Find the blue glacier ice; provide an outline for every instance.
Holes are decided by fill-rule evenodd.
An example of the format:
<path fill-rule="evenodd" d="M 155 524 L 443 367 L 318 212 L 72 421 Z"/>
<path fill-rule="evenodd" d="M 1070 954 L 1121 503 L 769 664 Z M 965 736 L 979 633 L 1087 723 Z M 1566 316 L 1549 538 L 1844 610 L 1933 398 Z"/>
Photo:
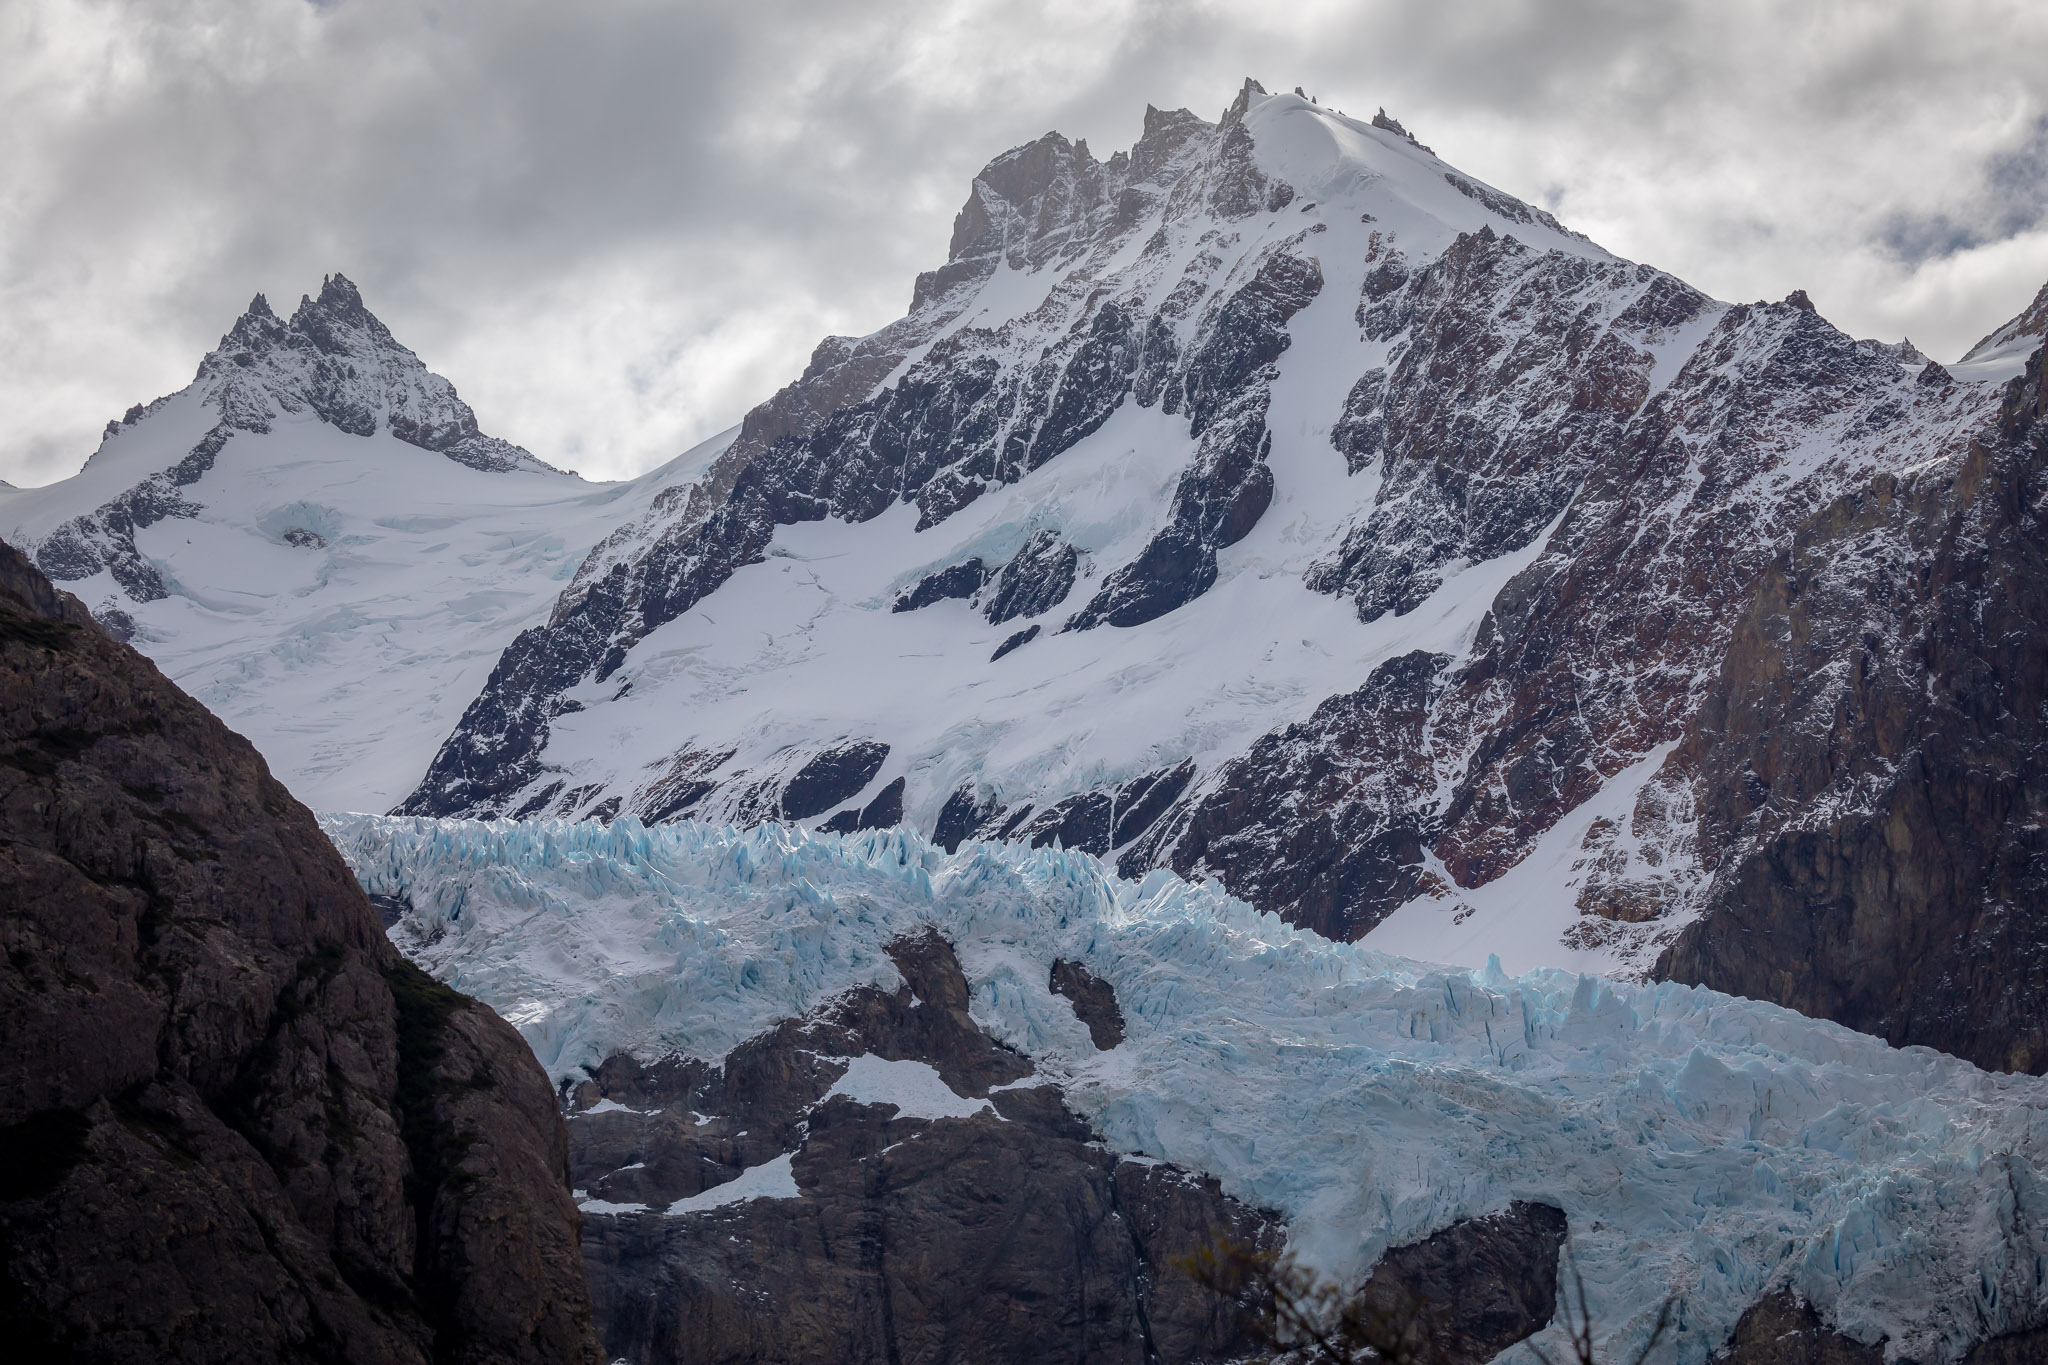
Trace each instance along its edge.
<path fill-rule="evenodd" d="M 489 1002 L 518 1027 L 556 1079 L 574 1076 L 616 1050 L 718 1057 L 745 1038 L 861 983 L 898 984 L 884 945 L 930 923 L 956 944 L 982 1025 L 1029 1055 L 1115 1148 L 1214 1173 L 1234 1195 L 1285 1214 L 1296 1254 L 1336 1278 L 1357 1277 L 1386 1248 L 1522 1197 L 1562 1205 L 1606 1347 L 1620 1353 L 1642 1339 L 1667 1294 L 1678 1300 L 1677 1360 L 1703 1361 L 1756 1297 L 1791 1286 L 1852 1335 L 1887 1342 L 1892 1359 L 1951 1360 L 1982 1335 L 2048 1319 L 2048 1079 L 1992 1074 L 1927 1049 L 1902 1048 L 1782 1009 L 1686 986 L 1629 984 L 1557 971 L 1452 970 L 1325 940 L 1167 872 L 1123 882 L 1086 854 L 971 843 L 950 856 L 909 831 L 816 836 L 785 827 L 445 821 L 349 815 L 322 821 L 368 891 L 412 898 L 393 939 L 438 977 Z M 1054 957 L 1078 959 L 1116 988 L 1129 1039 L 1101 1054 L 1047 978 Z"/>

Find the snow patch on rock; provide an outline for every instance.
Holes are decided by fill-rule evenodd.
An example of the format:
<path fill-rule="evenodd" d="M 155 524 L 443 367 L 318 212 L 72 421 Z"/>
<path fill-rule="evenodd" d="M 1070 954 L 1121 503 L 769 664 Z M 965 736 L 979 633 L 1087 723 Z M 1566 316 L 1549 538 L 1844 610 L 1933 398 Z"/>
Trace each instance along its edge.
<path fill-rule="evenodd" d="M 894 1105 L 900 1117 L 925 1119 L 964 1118 L 995 1110 L 989 1100 L 963 1098 L 950 1088 L 931 1064 L 912 1060 L 888 1060 L 870 1053 L 850 1059 L 847 1071 L 827 1092 L 825 1099 L 841 1095 L 859 1104 Z"/>

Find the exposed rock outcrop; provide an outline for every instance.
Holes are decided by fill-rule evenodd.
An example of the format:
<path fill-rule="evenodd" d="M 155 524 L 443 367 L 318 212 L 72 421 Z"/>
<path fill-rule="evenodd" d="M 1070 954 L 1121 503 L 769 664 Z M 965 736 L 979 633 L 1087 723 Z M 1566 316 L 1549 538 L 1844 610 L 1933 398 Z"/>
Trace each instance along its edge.
<path fill-rule="evenodd" d="M 1356 938 L 1410 897 L 1484 885 L 1510 870 L 1544 831 L 1657 745 L 1678 741 L 1703 702 L 1760 573 L 1809 516 L 1877 468 L 1959 459 L 1984 409 L 1956 386 L 1930 388 L 1810 312 L 1787 304 L 1711 308 L 1677 282 L 1637 267 L 1599 267 L 1473 234 L 1363 313 L 1409 338 L 1402 380 L 1358 394 L 1334 437 L 1377 455 L 1390 493 L 1313 581 L 1354 595 L 1363 616 L 1411 611 L 1443 583 L 1439 566 L 1496 556 L 1544 536 L 1541 551 L 1497 592 L 1464 660 L 1440 654 L 1426 684 L 1411 656 L 1385 661 L 1357 694 L 1327 700 L 1308 721 L 1276 730 L 1215 771 L 1121 863 L 1219 875 L 1238 894 L 1321 932 Z M 1691 891 L 1695 855 L 1683 829 L 1637 840 L 1612 832 L 1585 850 L 1588 863 L 1613 855 L 1617 870 L 1581 907 L 1648 967 L 1666 930 L 1653 923 Z M 1651 382 L 1651 342 L 1698 330 L 1689 358 L 1658 387 Z"/>
<path fill-rule="evenodd" d="M 783 1359 L 1181 1362 L 1237 1358 L 1254 1343 L 1240 1310 L 1212 1295 L 1175 1263 L 1223 1238 L 1275 1248 L 1278 1226 L 1223 1195 L 1211 1179 L 1107 1152 L 1049 1084 L 1031 1084 L 1031 1061 L 991 1040 L 969 1018 L 967 985 L 949 944 L 930 932 L 891 947 L 905 984 L 894 992 L 862 987 L 809 1020 L 790 1021 L 737 1049 L 718 1066 L 679 1059 L 647 1066 L 616 1056 L 572 1092 L 575 1168 L 592 1201 L 585 1248 L 607 1352 L 643 1363 Z M 833 1092 L 855 1057 L 924 1065 L 942 1084 L 952 1116 L 925 1118 L 892 1103 Z M 689 1201 L 786 1161 L 790 1183 L 763 1197 Z"/>
<path fill-rule="evenodd" d="M 378 917 L 310 814 L 271 779 L 257 754 L 132 650 L 110 639 L 10 547 L 0 546 L 0 1056 L 0 1332 L 13 1350 L 76 1361 L 594 1361 L 563 1127 L 532 1053 L 497 1016 L 404 963 L 385 939 Z"/>
<path fill-rule="evenodd" d="M 806 1019 L 786 1021 L 713 1064 L 676 1057 L 647 1065 L 619 1054 L 567 1089 L 577 1176 L 591 1214 L 586 1250 L 607 1352 L 642 1364 L 780 1359 L 1189 1362 L 1241 1358 L 1259 1344 L 1258 1302 L 1221 1295 L 1197 1278 L 1194 1259 L 1230 1245 L 1255 1254 L 1280 1250 L 1280 1224 L 1224 1195 L 1212 1178 L 1108 1151 L 1025 1057 L 992 1040 L 970 1018 L 968 986 L 949 943 L 930 930 L 889 948 L 905 983 L 894 991 L 862 986 Z M 1357 1294 L 1357 1304 L 1411 1324 L 1432 1365 L 1477 1365 L 1550 1322 L 1566 1217 L 1549 1205 L 1520 1203 L 1387 1252 Z M 1049 975 L 1103 1051 L 1123 1042 L 1123 1019 L 1112 988 L 1077 962 L 1055 961 Z M 885 1099 L 845 1089 L 856 1068 L 879 1060 L 925 1071 L 942 1089 Z"/>
<path fill-rule="evenodd" d="M 1789 1291 L 1778 1291 L 1758 1301 L 1744 1312 L 1729 1343 L 1714 1357 L 1718 1365 L 1882 1365 L 1885 1355 L 1882 1345 L 1861 1343 L 1827 1326 L 1813 1306 Z"/>
<path fill-rule="evenodd" d="M 820 814 L 858 792 L 872 781 L 887 758 L 891 746 L 880 741 L 856 741 L 824 750 L 811 758 L 791 777 L 781 793 L 781 814 L 788 819 L 803 819 Z"/>
<path fill-rule="evenodd" d="M 1460 1221 L 1417 1243 L 1388 1250 L 1354 1297 L 1352 1311 L 1371 1321 L 1398 1326 L 1399 1338 L 1410 1345 L 1417 1365 L 1481 1365 L 1549 1324 L 1557 1309 L 1560 1254 L 1568 1231 L 1564 1211 L 1546 1204 L 1518 1201 L 1497 1214 Z"/>
<path fill-rule="evenodd" d="M 1258 87 L 1250 81 L 1219 123 L 1150 110 L 1138 145 L 1103 162 L 1056 133 L 1004 155 L 983 169 L 957 221 L 946 267 L 920 277 L 909 316 L 858 342 L 828 339 L 798 382 L 749 414 L 733 447 L 700 483 L 659 499 L 654 513 L 595 548 L 548 624 L 525 632 L 506 653 L 402 812 L 426 815 L 520 809 L 548 779 L 542 757 L 554 720 L 578 705 L 562 695 L 582 678 L 609 679 L 645 634 L 680 616 L 766 554 L 777 527 L 821 520 L 869 521 L 896 504 L 915 504 L 919 530 L 941 523 L 992 489 L 1015 483 L 1099 429 L 1127 400 L 1187 417 L 1197 448 L 1176 489 L 1169 521 L 1130 563 L 1114 566 L 1071 625 L 1140 625 L 1197 598 L 1216 581 L 1216 551 L 1244 537 L 1272 499 L 1266 418 L 1274 362 L 1288 346 L 1287 321 L 1319 293 L 1323 275 L 1309 244 L 1320 224 L 1258 247 L 1250 271 L 1232 270 L 1218 249 L 1181 261 L 1162 236 L 1136 236 L 1157 215 L 1200 227 L 1285 207 L 1295 192 L 1258 169 L 1244 121 Z M 996 623 L 1050 611 L 1074 587 L 1077 550 L 1042 529 L 982 592 L 984 612 Z M 995 270 L 1073 269 L 1072 279 L 1023 317 L 947 330 Z M 908 610 L 956 593 L 970 574 L 919 583 L 897 599 Z M 1075 266 L 1117 260 L 1120 245 L 1143 240 L 1147 249 L 1105 284 Z"/>
<path fill-rule="evenodd" d="M 1050 529 L 1037 531 L 994 576 L 982 610 L 992 625 L 1018 618 L 1038 616 L 1061 603 L 1072 589 L 1079 553 Z"/>
<path fill-rule="evenodd" d="M 1723 851 L 1700 917 L 1659 962 L 1660 975 L 1783 1004 L 1902 1044 L 1928 1044 L 1996 1069 L 2048 1071 L 2048 677 L 2048 384 L 2039 351 L 2008 389 L 1999 421 L 1957 466 L 1881 478 L 1813 515 L 1762 574 L 1715 683 L 1673 764 L 1698 782 L 1699 847 Z"/>
<path fill-rule="evenodd" d="M 1076 1016 L 1088 1028 L 1093 1045 L 1099 1050 L 1108 1051 L 1121 1044 L 1125 1036 L 1124 1018 L 1113 987 L 1077 962 L 1061 959 L 1052 964 L 1048 985 L 1053 992 L 1066 997 L 1072 1002 Z"/>
<path fill-rule="evenodd" d="M 1813 1306 L 1791 1291 L 1780 1290 L 1764 1297 L 1745 1311 L 1728 1343 L 1714 1357 L 1714 1365 L 1884 1365 L 1887 1355 L 1884 1342 L 1865 1343 L 1832 1327 Z M 2002 1334 L 1979 1342 L 1960 1358 L 1958 1365 L 2031 1365 L 2048 1358 L 2048 1328 Z"/>

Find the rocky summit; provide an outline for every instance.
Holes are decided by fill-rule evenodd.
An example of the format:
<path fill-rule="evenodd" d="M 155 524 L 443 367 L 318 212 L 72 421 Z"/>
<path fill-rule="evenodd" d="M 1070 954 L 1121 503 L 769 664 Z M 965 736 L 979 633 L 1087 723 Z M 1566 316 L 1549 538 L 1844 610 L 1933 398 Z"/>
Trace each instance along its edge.
<path fill-rule="evenodd" d="M 1347 1323 L 1399 1324 L 1442 1362 L 1560 1358 L 1579 1331 L 1613 1359 L 1985 1363 L 2035 1358 L 2048 1325 L 2048 776 L 2047 289 L 1953 363 L 1837 329 L 1808 297 L 1722 302 L 1457 169 L 1383 111 L 1368 121 L 1248 81 L 1216 119 L 1148 107 L 1137 142 L 1106 157 L 1053 132 L 984 166 L 902 318 L 864 337 L 825 337 L 799 376 L 725 432 L 632 481 L 592 485 L 499 438 L 334 275 L 284 319 L 259 295 L 182 391 L 129 410 L 72 480 L 0 493 L 0 640 L 9 674 L 0 774 L 12 1108 L 0 1117 L 0 1325 L 41 1351 L 111 1358 L 1225 1362 L 1267 1350 L 1279 1298 L 1298 1289 Z"/>

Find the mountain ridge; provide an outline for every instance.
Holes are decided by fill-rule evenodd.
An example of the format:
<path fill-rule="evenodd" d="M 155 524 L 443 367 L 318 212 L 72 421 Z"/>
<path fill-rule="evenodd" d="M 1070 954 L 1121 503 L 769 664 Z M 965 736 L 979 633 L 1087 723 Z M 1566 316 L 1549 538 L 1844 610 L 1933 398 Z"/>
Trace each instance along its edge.
<path fill-rule="evenodd" d="M 387 807 L 415 785 L 430 753 L 519 628 L 544 615 L 594 541 L 641 510 L 666 482 L 695 474 L 724 441 L 682 455 L 633 482 L 594 486 L 478 429 L 472 409 L 371 313 L 350 280 L 335 274 L 283 320 L 259 294 L 182 391 L 129 410 L 75 478 L 41 488 L 0 490 L 0 529 L 91 605 L 100 621 L 144 648 L 207 705 L 253 738 L 299 797 L 322 808 Z"/>
<path fill-rule="evenodd" d="M 866 337 L 823 340 L 802 375 L 680 466 L 626 486 L 519 502 L 509 539 L 464 484 L 401 542 L 384 507 L 341 508 L 341 544 L 293 551 L 326 556 L 307 609 L 279 610 L 239 653 L 210 644 L 208 702 L 250 706 L 242 677 L 303 651 L 356 686 L 329 729 L 380 727 L 368 749 L 322 738 L 319 761 L 337 774 L 379 754 L 378 804 L 414 813 L 801 822 L 839 830 L 903 821 L 942 840 L 1009 839 L 1089 850 L 1135 877 L 1156 866 L 1207 877 L 1301 925 L 1424 957 L 1645 974 L 1698 916 L 1727 908 L 1715 802 L 1697 758 L 1697 725 L 1773 564 L 1834 506 L 1890 478 L 1951 479 L 1991 430 L 2032 313 L 1999 330 L 1999 354 L 1941 367 L 1908 346 L 1847 337 L 1805 298 L 1725 304 L 1652 267 L 1619 260 L 1542 212 L 1451 168 L 1389 118 L 1362 122 L 1248 82 L 1218 120 L 1149 108 L 1138 143 L 1105 159 L 1055 132 L 995 158 L 969 188 L 942 267 L 918 276 L 907 315 Z M 453 665 L 441 619 L 407 637 L 410 697 L 381 652 L 329 645 L 327 623 L 400 611 L 421 589 L 340 590 L 363 530 L 438 567 L 478 555 L 440 530 L 442 514 L 517 553 L 465 567 L 440 596 L 485 606 Z M 176 595 L 132 612 L 166 652 L 199 635 Z M 415 451 L 382 428 L 367 444 L 308 408 L 303 431 L 365 450 Z M 219 504 L 219 537 L 253 520 L 267 540 L 320 530 Z M 1960 1009 L 1983 1014 L 2032 986 L 1978 981 Z M 139 532 L 157 564 L 182 572 L 164 520 Z M 220 458 L 265 478 L 257 447 L 238 434 Z M 306 722 L 279 715 L 264 745 L 293 745 Z M 383 714 L 409 705 L 422 716 L 401 732 Z M 495 491 L 536 475 L 488 474 Z"/>
<path fill-rule="evenodd" d="M 1115 858 L 1127 876 L 1168 865 L 1343 938 L 1392 920 L 1408 952 L 1472 918 L 1465 942 L 1508 928 L 1481 893 L 1614 779 L 1671 746 L 1702 695 L 1748 585 L 1799 519 L 1876 471 L 1961 454 L 1997 408 L 1995 384 L 1959 380 L 1905 348 L 1845 337 L 1798 295 L 1780 304 L 1722 305 L 1655 269 L 1619 261 L 1543 214 L 1446 166 L 1400 129 L 1367 125 L 1249 83 L 1218 123 L 1151 110 L 1138 146 L 1103 162 L 1055 133 L 992 161 L 956 219 L 949 265 L 920 277 L 909 315 L 865 339 L 822 342 L 803 378 L 750 413 L 713 476 L 604 542 L 549 618 L 513 644 L 403 810 L 411 813 L 769 818 L 782 785 L 838 747 L 880 745 L 892 755 L 818 819 L 849 828 L 886 786 L 911 822 L 956 837 L 1055 839 Z M 1537 958 L 1643 972 L 1697 907 L 1705 878 L 1680 827 L 1649 848 L 1629 818 L 1586 836 L 1566 896 L 1550 895 Z M 1246 669 L 1239 655 L 1278 657 L 1289 616 L 1310 645 L 1343 640 L 1353 662 Z M 1256 704 L 1219 710 L 1175 659 L 1213 659 Z M 935 672 L 918 716 L 849 676 L 912 677 Z M 1195 773 L 1139 827 L 1118 813 L 1192 761 Z M 715 606 L 728 594 L 772 641 L 752 649 Z M 826 564 L 872 554 L 876 535 L 903 544 L 866 576 Z M 1154 647 L 1068 644 L 1152 630 Z M 1318 599 L 1345 603 L 1369 636 L 1334 623 Z M 1377 746 L 1332 708 L 1348 693 Z M 664 687 L 689 727 L 652 714 Z M 1231 649 L 1245 617 L 1274 623 Z M 1279 573 L 1309 592 L 1250 588 Z M 613 754 L 668 754 L 636 770 Z M 862 614 L 925 603 L 884 623 Z"/>

